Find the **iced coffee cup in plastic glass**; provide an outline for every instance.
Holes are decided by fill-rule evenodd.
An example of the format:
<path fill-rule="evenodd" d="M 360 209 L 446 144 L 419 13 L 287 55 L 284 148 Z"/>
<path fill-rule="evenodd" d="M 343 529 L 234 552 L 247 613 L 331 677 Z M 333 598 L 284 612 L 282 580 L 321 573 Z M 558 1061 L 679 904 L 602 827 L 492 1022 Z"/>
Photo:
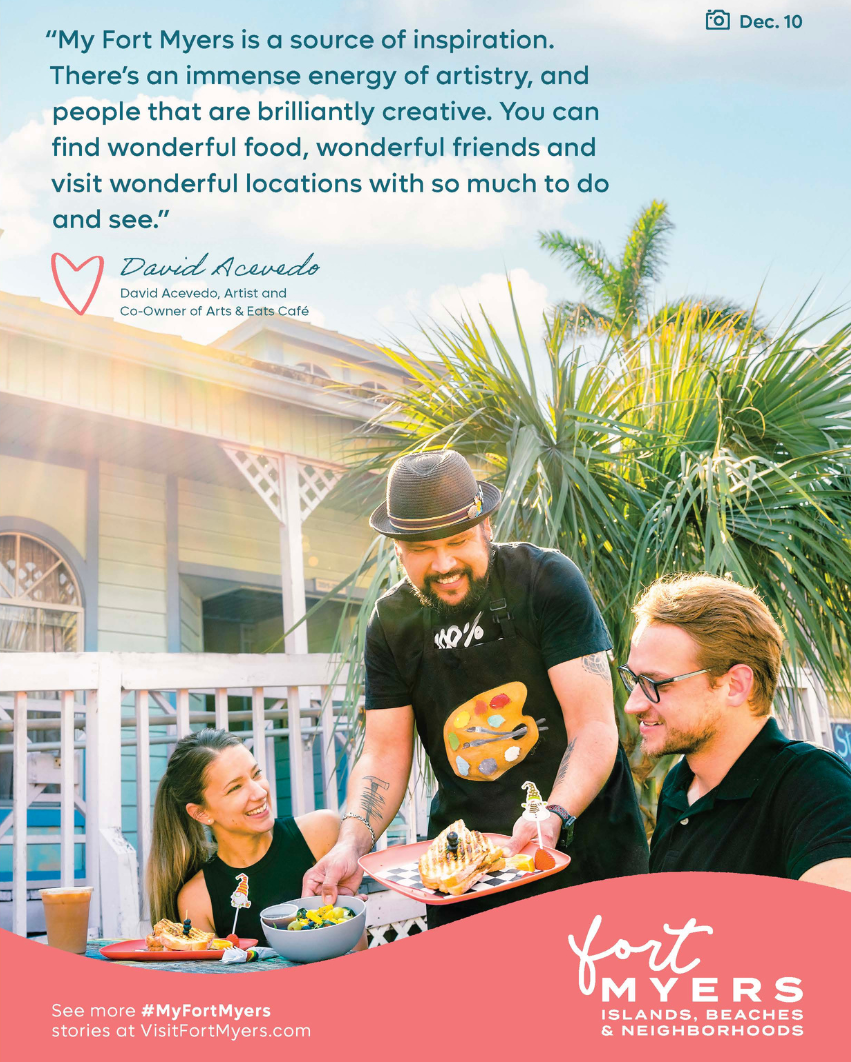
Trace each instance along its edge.
<path fill-rule="evenodd" d="M 76 954 L 85 954 L 88 930 L 90 898 L 93 891 L 92 887 L 44 888 L 40 892 L 43 905 L 49 946 Z"/>

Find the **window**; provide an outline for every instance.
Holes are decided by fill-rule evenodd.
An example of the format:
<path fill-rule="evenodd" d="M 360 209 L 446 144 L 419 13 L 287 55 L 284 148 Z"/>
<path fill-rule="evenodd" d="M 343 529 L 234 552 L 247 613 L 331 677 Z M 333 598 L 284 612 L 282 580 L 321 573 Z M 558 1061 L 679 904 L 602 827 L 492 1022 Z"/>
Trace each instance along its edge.
<path fill-rule="evenodd" d="M 311 375 L 327 379 L 331 379 L 330 374 L 322 367 L 314 363 L 302 362 L 304 363 L 299 363 L 294 367 L 298 370 Z"/>
<path fill-rule="evenodd" d="M 0 538 L 0 652 L 75 652 L 83 649 L 83 609 L 78 584 L 69 566 L 57 551 L 39 539 L 23 533 L 1 533 Z"/>

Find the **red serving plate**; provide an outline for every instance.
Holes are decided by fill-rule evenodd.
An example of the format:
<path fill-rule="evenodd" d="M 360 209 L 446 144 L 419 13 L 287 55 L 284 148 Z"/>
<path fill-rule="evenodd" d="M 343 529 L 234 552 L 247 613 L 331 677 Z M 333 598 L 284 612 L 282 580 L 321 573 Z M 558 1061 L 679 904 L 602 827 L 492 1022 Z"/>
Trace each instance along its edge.
<path fill-rule="evenodd" d="M 521 850 L 521 854 L 535 855 L 537 851 L 548 854 L 554 864 L 550 867 L 493 884 L 487 883 L 484 888 L 480 882 L 469 891 L 457 896 L 438 893 L 424 887 L 417 872 L 408 876 L 416 878 L 418 885 L 411 881 L 400 881 L 393 875 L 398 869 L 417 862 L 433 842 L 427 840 L 413 844 L 389 847 L 383 850 L 369 853 L 359 860 L 359 864 L 364 871 L 389 888 L 419 902 L 434 905 L 453 904 L 519 887 L 546 878 L 563 870 L 571 863 L 570 855 L 545 846 L 542 850 L 536 842 L 530 842 Z M 510 837 L 498 834 L 484 834 L 498 845 L 508 844 Z M 501 872 L 489 877 L 497 878 Z"/>
<path fill-rule="evenodd" d="M 220 960 L 224 950 L 189 951 L 185 952 L 164 950 L 160 951 L 148 951 L 145 938 L 121 941 L 100 948 L 100 954 L 105 958 L 111 960 L 158 961 L 171 961 Z M 254 946 L 258 943 L 257 938 L 240 938 L 239 947 L 244 950 Z"/>

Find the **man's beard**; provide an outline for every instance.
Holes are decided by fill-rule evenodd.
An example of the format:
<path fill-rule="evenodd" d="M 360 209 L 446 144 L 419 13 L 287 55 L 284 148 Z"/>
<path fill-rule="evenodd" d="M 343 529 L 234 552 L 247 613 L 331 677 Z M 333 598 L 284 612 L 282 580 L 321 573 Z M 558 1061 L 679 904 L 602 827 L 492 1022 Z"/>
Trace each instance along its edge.
<path fill-rule="evenodd" d="M 462 600 L 454 604 L 447 603 L 431 589 L 432 584 L 437 581 L 437 576 L 425 576 L 425 588 L 421 590 L 408 580 L 415 594 L 422 605 L 434 609 L 443 620 L 461 618 L 474 608 L 484 597 L 488 589 L 490 574 L 495 558 L 495 551 L 490 548 L 488 568 L 483 578 L 475 578 L 469 565 L 462 565 L 446 575 L 466 576 L 469 583 L 468 591 Z"/>
<path fill-rule="evenodd" d="M 689 730 L 682 730 L 665 727 L 667 731 L 664 743 L 660 749 L 648 750 L 646 746 L 646 737 L 642 742 L 642 751 L 653 760 L 666 755 L 679 754 L 687 756 L 695 754 L 704 748 L 717 734 L 715 720 L 704 719 L 700 725 Z"/>

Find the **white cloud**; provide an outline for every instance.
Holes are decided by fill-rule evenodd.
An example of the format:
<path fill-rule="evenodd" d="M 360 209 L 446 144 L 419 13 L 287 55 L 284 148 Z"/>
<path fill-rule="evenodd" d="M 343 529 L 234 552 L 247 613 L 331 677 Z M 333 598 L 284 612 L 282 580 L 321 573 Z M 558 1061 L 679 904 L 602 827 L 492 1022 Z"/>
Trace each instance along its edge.
<path fill-rule="evenodd" d="M 535 279 L 524 269 L 514 269 L 507 274 L 487 273 L 471 284 L 461 288 L 445 285 L 434 291 L 428 299 L 427 310 L 429 317 L 439 324 L 451 324 L 451 319 L 472 315 L 480 326 L 484 324 L 482 311 L 503 339 L 514 337 L 516 330 L 507 283 L 510 279 L 515 305 L 522 325 L 529 338 L 536 336 L 543 328 L 542 317 L 548 303 L 547 287 Z"/>
<path fill-rule="evenodd" d="M 419 292 L 411 290 L 393 304 L 382 306 L 374 315 L 392 336 L 409 345 L 413 350 L 426 355 L 431 353 L 419 330 L 419 326 L 457 331 L 456 320 L 471 318 L 487 340 L 487 320 L 491 324 L 510 353 L 517 359 L 521 354 L 507 281 L 511 283 L 514 301 L 537 374 L 546 368 L 543 338 L 543 315 L 551 300 L 546 285 L 534 279 L 526 269 L 517 268 L 505 273 L 486 273 L 465 286 L 442 285 L 422 300 Z"/>
<path fill-rule="evenodd" d="M 375 312 L 374 317 L 387 331 L 392 333 L 409 328 L 411 323 L 411 319 L 422 311 L 422 305 L 421 292 L 417 289 L 411 288 L 398 298 L 396 302 L 382 306 Z"/>
<path fill-rule="evenodd" d="M 50 226 L 29 213 L 5 210 L 0 217 L 0 226 L 3 230 L 3 235 L 0 241 L 0 261 L 21 258 L 41 250 L 49 243 L 52 233 Z"/>

